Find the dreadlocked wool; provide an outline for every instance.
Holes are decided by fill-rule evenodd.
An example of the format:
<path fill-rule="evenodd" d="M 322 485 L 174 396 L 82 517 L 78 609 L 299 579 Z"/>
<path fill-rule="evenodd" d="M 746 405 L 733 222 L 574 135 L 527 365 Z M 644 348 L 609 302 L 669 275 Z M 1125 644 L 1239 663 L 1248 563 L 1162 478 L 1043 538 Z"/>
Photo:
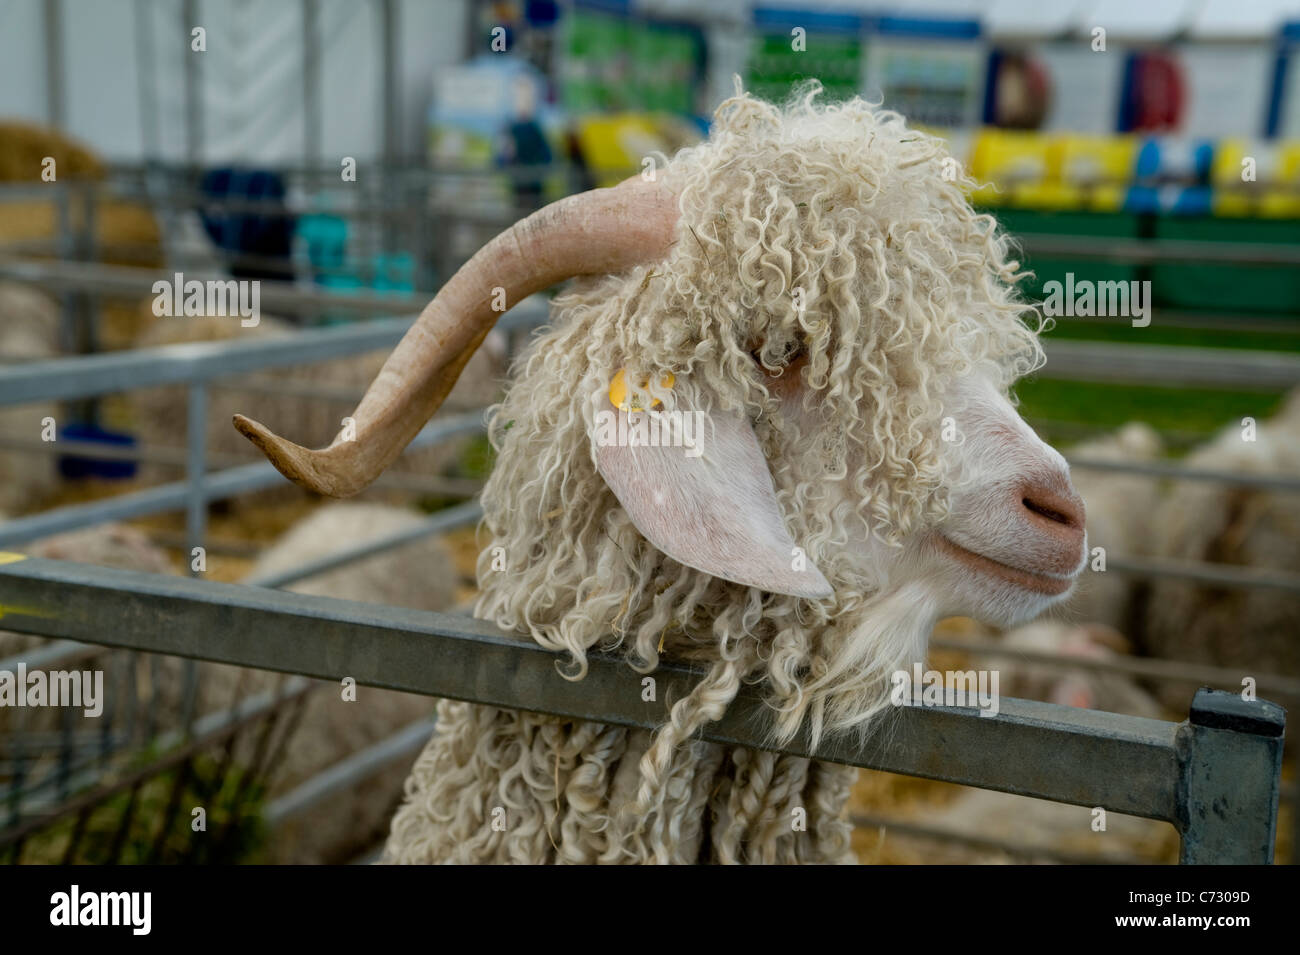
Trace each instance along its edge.
<path fill-rule="evenodd" d="M 941 141 L 860 100 L 821 106 L 814 86 L 782 109 L 741 93 L 720 106 L 709 141 L 679 152 L 660 173 L 681 196 L 677 240 L 665 261 L 575 283 L 554 302 L 553 323 L 518 361 L 512 386 L 490 420 L 498 460 L 482 497 L 490 542 L 480 555 L 478 615 L 563 654 L 566 677 L 583 678 L 589 650 L 623 649 L 632 668 L 649 674 L 663 656 L 693 662 L 707 673 L 655 734 L 463 703 L 443 703 L 438 731 L 414 767 L 384 857 L 389 862 L 848 862 L 850 829 L 842 814 L 855 770 L 787 756 L 720 746 L 697 739 L 699 729 L 722 715 L 743 684 L 761 683 L 774 713 L 773 741 L 874 727 L 888 703 L 887 675 L 924 653 L 925 592 L 857 562 L 843 547 L 850 528 L 863 528 L 892 545 L 944 516 L 949 480 L 941 457 L 941 392 L 948 383 L 987 362 L 1002 371 L 1004 391 L 1043 358 L 1014 289 L 1018 267 L 991 217 L 974 214 Z M 719 579 L 675 562 L 645 541 L 596 470 L 592 433 L 618 369 L 625 369 L 633 407 L 744 410 L 766 456 L 786 524 L 835 589 L 834 597 L 818 601 L 768 593 Z M 796 355 L 807 406 L 817 408 L 815 429 L 805 433 L 783 414 L 771 386 Z"/>

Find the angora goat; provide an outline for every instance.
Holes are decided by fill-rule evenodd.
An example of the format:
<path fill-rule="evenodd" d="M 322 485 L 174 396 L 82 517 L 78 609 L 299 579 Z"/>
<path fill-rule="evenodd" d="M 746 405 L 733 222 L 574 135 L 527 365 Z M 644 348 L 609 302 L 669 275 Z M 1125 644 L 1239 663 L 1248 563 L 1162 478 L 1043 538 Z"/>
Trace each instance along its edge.
<path fill-rule="evenodd" d="M 387 861 L 553 862 L 840 861 L 849 858 L 849 825 L 841 818 L 854 769 L 707 743 L 693 737 L 722 714 L 745 682 L 764 682 L 773 713 L 772 742 L 875 727 L 889 706 L 889 674 L 923 659 L 927 636 L 939 616 L 963 613 L 1011 626 L 1067 596 L 1084 562 L 1083 512 L 1063 458 L 1036 437 L 1007 400 L 1010 383 L 1039 364 L 1042 354 L 1012 285 L 1018 274 L 992 218 L 974 214 L 959 183 L 945 181 L 943 143 L 860 101 L 819 107 L 811 94 L 783 111 L 742 93 L 720 107 L 709 141 L 679 152 L 653 182 L 638 179 L 564 199 L 535 213 L 489 243 L 447 283 L 394 352 L 356 411 L 357 432 L 312 452 L 239 415 L 234 423 L 290 478 L 315 491 L 346 497 L 373 481 L 434 412 L 506 303 L 573 276 L 584 276 L 554 302 L 553 324 L 517 362 L 515 381 L 490 421 L 498 461 L 482 497 L 490 542 L 480 558 L 478 615 L 567 656 L 569 677 L 582 678 L 589 650 L 623 647 L 636 670 L 651 672 L 662 655 L 694 662 L 707 672 L 689 695 L 671 702 L 658 733 L 454 702 L 441 704 L 439 729 L 415 765 L 386 850 Z M 791 823 L 794 808 L 807 809 L 806 829 Z"/>
<path fill-rule="evenodd" d="M 42 293 L 14 283 L 0 282 L 0 368 L 7 364 L 56 357 L 60 352 L 59 330 L 61 313 L 57 302 Z M 57 461 L 53 454 L 0 448 L 0 509 L 15 514 L 24 513 L 55 487 L 57 480 Z M 39 402 L 34 404 L 0 406 L 0 436 L 36 441 L 42 436 L 42 421 L 47 417 L 58 419 L 57 403 Z"/>
<path fill-rule="evenodd" d="M 1300 629 L 1300 603 L 1293 594 L 1276 590 L 1231 588 L 1170 579 L 1153 581 L 1147 608 L 1144 650 L 1155 656 L 1244 669 L 1247 674 L 1277 673 L 1300 676 L 1300 651 L 1295 638 Z M 1154 534 L 1158 556 L 1266 569 L 1276 572 L 1300 573 L 1300 493 L 1226 486 L 1218 483 L 1185 481 L 1176 483 L 1156 513 Z M 1300 388 L 1290 394 L 1281 412 L 1258 426 L 1253 440 L 1246 440 L 1242 425 L 1235 423 L 1184 459 L 1185 466 L 1262 475 L 1300 477 Z"/>

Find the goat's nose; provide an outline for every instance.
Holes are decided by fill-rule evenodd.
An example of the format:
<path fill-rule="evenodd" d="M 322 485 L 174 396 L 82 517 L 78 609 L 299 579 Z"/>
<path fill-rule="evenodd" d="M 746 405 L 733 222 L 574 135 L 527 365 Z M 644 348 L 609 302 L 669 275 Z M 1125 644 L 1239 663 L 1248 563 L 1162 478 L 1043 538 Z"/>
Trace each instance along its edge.
<path fill-rule="evenodd" d="M 1028 481 L 1021 489 L 1021 502 L 1031 523 L 1042 532 L 1050 535 L 1064 547 L 1077 549 L 1082 544 L 1086 515 L 1084 502 L 1067 480 L 1041 481 Z"/>

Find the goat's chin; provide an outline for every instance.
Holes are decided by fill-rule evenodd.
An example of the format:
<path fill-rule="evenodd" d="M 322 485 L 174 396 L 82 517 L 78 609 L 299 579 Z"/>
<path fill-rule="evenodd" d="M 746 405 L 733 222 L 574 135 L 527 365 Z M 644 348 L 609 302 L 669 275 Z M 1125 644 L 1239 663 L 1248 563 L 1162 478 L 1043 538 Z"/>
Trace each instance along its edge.
<path fill-rule="evenodd" d="M 946 613 L 973 617 L 992 626 L 1009 627 L 1024 623 L 1069 598 L 1073 592 L 1082 563 L 1072 574 L 1044 573 L 1000 562 L 959 544 L 943 534 L 937 533 L 928 539 L 927 555 L 935 564 L 941 584 Z"/>
<path fill-rule="evenodd" d="M 1076 586 L 1072 581 L 1065 590 L 1055 594 L 1047 594 L 1027 589 L 1005 580 L 992 578 L 969 571 L 963 571 L 956 574 L 950 598 L 964 607 L 955 607 L 950 611 L 955 615 L 970 616 L 988 625 L 1003 628 L 1014 627 L 1035 618 L 1051 607 L 1068 600 Z"/>

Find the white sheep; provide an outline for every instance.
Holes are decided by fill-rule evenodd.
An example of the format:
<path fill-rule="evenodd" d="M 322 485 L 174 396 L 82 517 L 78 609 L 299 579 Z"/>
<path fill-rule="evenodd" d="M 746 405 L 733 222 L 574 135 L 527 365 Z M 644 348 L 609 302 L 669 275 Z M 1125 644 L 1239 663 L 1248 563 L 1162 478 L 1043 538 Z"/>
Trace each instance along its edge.
<path fill-rule="evenodd" d="M 0 282 L 0 369 L 7 365 L 55 357 L 60 354 L 60 330 L 61 312 L 58 303 L 42 293 L 16 283 Z M 58 486 L 57 457 L 48 453 L 0 448 L 0 509 L 16 516 L 29 511 Z M 52 419 L 56 438 L 59 432 L 58 405 L 52 402 L 38 402 L 19 405 L 0 405 L 0 436 L 38 442 Z"/>
<path fill-rule="evenodd" d="M 155 544 L 138 528 L 118 523 L 106 523 L 40 539 L 21 546 L 20 551 L 30 556 L 150 573 L 170 574 L 175 572 L 166 552 Z M 23 652 L 46 642 L 44 638 L 0 631 L 0 657 Z"/>
<path fill-rule="evenodd" d="M 345 701 L 343 688 L 336 684 L 316 690 L 308 697 L 299 730 L 277 768 L 273 796 L 284 792 L 350 755 L 389 736 L 418 719 L 432 715 L 435 702 L 425 697 L 368 687 L 355 687 L 354 699 Z M 438 536 L 428 536 L 287 586 L 288 591 L 426 610 L 447 610 L 458 601 L 459 577 L 448 549 Z M 353 786 L 324 803 L 293 818 L 273 834 L 268 850 L 274 861 L 297 864 L 346 861 L 379 839 L 402 792 L 405 768 L 399 763 Z M 426 518 L 410 509 L 370 503 L 329 503 L 296 523 L 257 559 L 249 579 L 287 569 L 412 528 Z M 275 673 L 208 664 L 204 674 L 206 697 L 227 702 L 237 686 L 243 694 L 273 688 L 281 679 Z"/>
<path fill-rule="evenodd" d="M 1035 859 L 1060 851 L 1106 863 L 1137 857 L 1159 861 L 1177 857 L 1178 839 L 1168 823 L 1111 813 L 1102 816 L 1093 809 L 986 790 L 961 788 L 956 799 L 934 808 L 914 798 L 917 792 L 940 794 L 944 791 L 920 780 L 892 782 L 876 779 L 877 785 L 856 788 L 854 807 L 880 815 L 882 796 L 891 814 L 908 823 L 921 823 L 935 832 L 910 852 L 912 841 L 905 829 L 894 830 L 886 825 L 879 839 L 902 840 L 909 848 L 901 852 L 895 842 L 889 855 L 893 860 L 931 864 L 984 864 Z M 1157 700 L 1130 675 L 1082 668 L 1064 669 L 1017 656 L 989 658 L 999 675 L 999 695 L 1154 719 L 1165 717 Z M 1053 620 L 1040 620 L 1013 629 L 996 640 L 1003 648 L 1050 654 L 1068 661 L 1114 661 L 1132 651 L 1127 639 L 1110 627 L 1099 623 L 1071 624 Z M 958 838 L 942 838 L 947 833 L 1008 842 L 1024 852 L 968 844 Z M 911 796 L 905 800 L 890 798 L 900 787 Z"/>
<path fill-rule="evenodd" d="M 1082 668 L 1068 670 L 1030 660 L 999 658 L 1000 692 L 1003 696 L 1037 700 L 1081 708 L 1159 719 L 1163 714 L 1152 696 L 1132 677 L 1125 674 Z M 1072 624 L 1049 620 L 1040 620 L 1011 630 L 997 641 L 1002 647 L 1054 655 L 1065 660 L 1094 661 L 1113 661 L 1131 653 L 1131 644 L 1120 632 L 1102 623 Z"/>
<path fill-rule="evenodd" d="M 228 425 L 234 412 L 256 403 L 282 429 L 326 439 L 337 432 L 352 403 L 348 400 L 239 390 L 240 380 L 252 385 L 306 385 L 358 392 L 373 379 L 387 356 L 382 352 L 372 352 L 310 365 L 273 369 L 215 383 L 208 393 L 207 448 L 213 467 L 257 460 L 251 448 Z M 243 327 L 237 317 L 214 316 L 166 317 L 155 320 L 136 340 L 135 347 L 144 348 L 183 343 L 281 339 L 296 333 L 286 321 L 265 314 L 255 326 Z M 181 386 L 164 386 L 127 392 L 135 431 L 142 445 L 184 448 L 187 429 L 187 395 Z M 477 354 L 447 408 L 452 411 L 464 411 L 487 406 L 499 395 L 505 344 L 498 334 L 491 347 Z M 460 438 L 406 454 L 396 470 L 406 473 L 436 474 L 455 461 L 468 439 Z M 141 476 L 150 483 L 181 479 L 183 472 L 175 467 L 148 465 L 141 468 Z"/>
<path fill-rule="evenodd" d="M 1102 561 L 1113 557 L 1138 558 L 1151 552 L 1152 522 L 1162 491 L 1160 481 L 1150 476 L 1076 467 L 1071 470 L 1075 487 L 1085 503 L 1090 561 L 1075 593 L 1063 608 L 1066 618 L 1091 623 L 1101 623 L 1126 633 L 1133 629 L 1140 584 L 1134 577 L 1111 570 Z M 1155 430 L 1144 424 L 1132 422 L 1113 433 L 1075 446 L 1067 453 L 1072 458 L 1110 462 L 1139 463 L 1155 462 L 1163 453 L 1163 443 Z"/>
<path fill-rule="evenodd" d="M 553 323 L 516 363 L 515 379 L 490 423 L 499 458 L 483 495 L 489 541 L 479 560 L 479 615 L 565 655 L 567 676 L 582 678 L 590 650 L 620 646 L 638 671 L 651 673 L 662 655 L 695 663 L 705 674 L 687 697 L 667 701 L 657 734 L 482 705 L 441 703 L 439 729 L 415 765 L 384 856 L 391 862 L 824 862 L 850 859 L 846 805 L 854 769 L 700 741 L 697 731 L 722 715 L 745 682 L 762 684 L 773 713 L 772 741 L 874 730 L 889 711 L 889 675 L 924 659 L 927 637 L 939 617 L 964 613 L 1010 627 L 1067 598 L 1085 561 L 1082 507 L 1063 458 L 1037 438 L 1008 401 L 1009 385 L 1043 360 L 1034 329 L 1026 324 L 1006 239 L 966 201 L 967 183 L 949 181 L 942 142 L 859 100 L 823 107 L 810 94 L 783 110 L 741 94 L 721 106 L 708 142 L 679 152 L 657 175 L 571 197 L 545 208 L 491 241 L 447 283 L 389 359 L 353 415 L 358 429 L 313 452 L 240 415 L 235 423 L 288 477 L 317 492 L 346 497 L 374 480 L 437 408 L 504 305 L 573 276 L 585 276 L 554 302 Z"/>
<path fill-rule="evenodd" d="M 1243 673 L 1300 675 L 1300 600 L 1286 591 L 1239 588 L 1164 578 L 1152 581 L 1142 648 L 1152 656 L 1242 669 Z M 1177 481 L 1154 515 L 1155 554 L 1161 557 L 1256 568 L 1277 572 L 1300 573 L 1300 494 L 1199 481 Z M 1235 422 L 1183 460 L 1184 466 L 1256 475 L 1300 477 L 1300 391 L 1293 390 L 1276 416 L 1252 429 L 1252 422 Z"/>
<path fill-rule="evenodd" d="M 341 688 L 334 685 L 312 691 L 296 733 L 277 765 L 269 797 L 279 796 L 353 753 L 432 713 L 434 702 L 424 697 L 365 687 L 356 688 L 354 701 L 344 702 Z M 429 610 L 446 610 L 456 602 L 459 582 L 448 549 L 437 537 L 426 537 L 288 586 L 291 591 Z M 295 817 L 274 833 L 266 851 L 275 861 L 299 863 L 346 860 L 379 839 L 402 791 L 405 768 L 399 764 L 373 776 L 334 798 Z M 333 503 L 319 508 L 290 528 L 257 559 L 250 578 L 284 570 L 418 526 L 425 517 L 416 511 L 379 504 Z M 22 549 L 32 556 L 163 574 L 176 573 L 174 563 L 136 527 L 106 524 L 35 541 Z M 199 663 L 195 715 L 216 713 L 240 699 L 276 689 L 285 677 L 278 673 L 219 664 Z M 163 656 L 153 663 L 143 654 L 137 664 L 136 685 L 145 689 L 160 729 L 178 729 L 184 691 L 181 657 Z M 43 643 L 44 639 L 0 631 L 0 657 L 24 653 Z M 50 729 L 57 727 L 57 712 L 47 709 L 38 713 Z M 126 653 L 111 650 L 114 672 L 125 663 Z M 39 728 L 30 714 L 22 732 Z M 109 692 L 125 684 L 105 679 Z"/>
<path fill-rule="evenodd" d="M 1130 861 L 1135 858 L 1155 863 L 1173 861 L 1177 858 L 1178 835 L 1172 826 L 1165 822 L 1114 813 L 1097 814 L 1094 807 L 1084 807 L 987 790 L 975 789 L 963 792 L 955 801 L 932 813 L 920 813 L 914 818 L 939 834 L 952 834 L 954 838 L 926 840 L 924 860 L 927 864 L 981 864 L 1017 862 L 1044 857 L 1052 859 L 1052 852 L 1063 852 L 1100 863 Z M 967 845 L 955 836 L 964 834 L 984 839 L 1001 840 L 1016 847 L 1015 852 Z"/>

